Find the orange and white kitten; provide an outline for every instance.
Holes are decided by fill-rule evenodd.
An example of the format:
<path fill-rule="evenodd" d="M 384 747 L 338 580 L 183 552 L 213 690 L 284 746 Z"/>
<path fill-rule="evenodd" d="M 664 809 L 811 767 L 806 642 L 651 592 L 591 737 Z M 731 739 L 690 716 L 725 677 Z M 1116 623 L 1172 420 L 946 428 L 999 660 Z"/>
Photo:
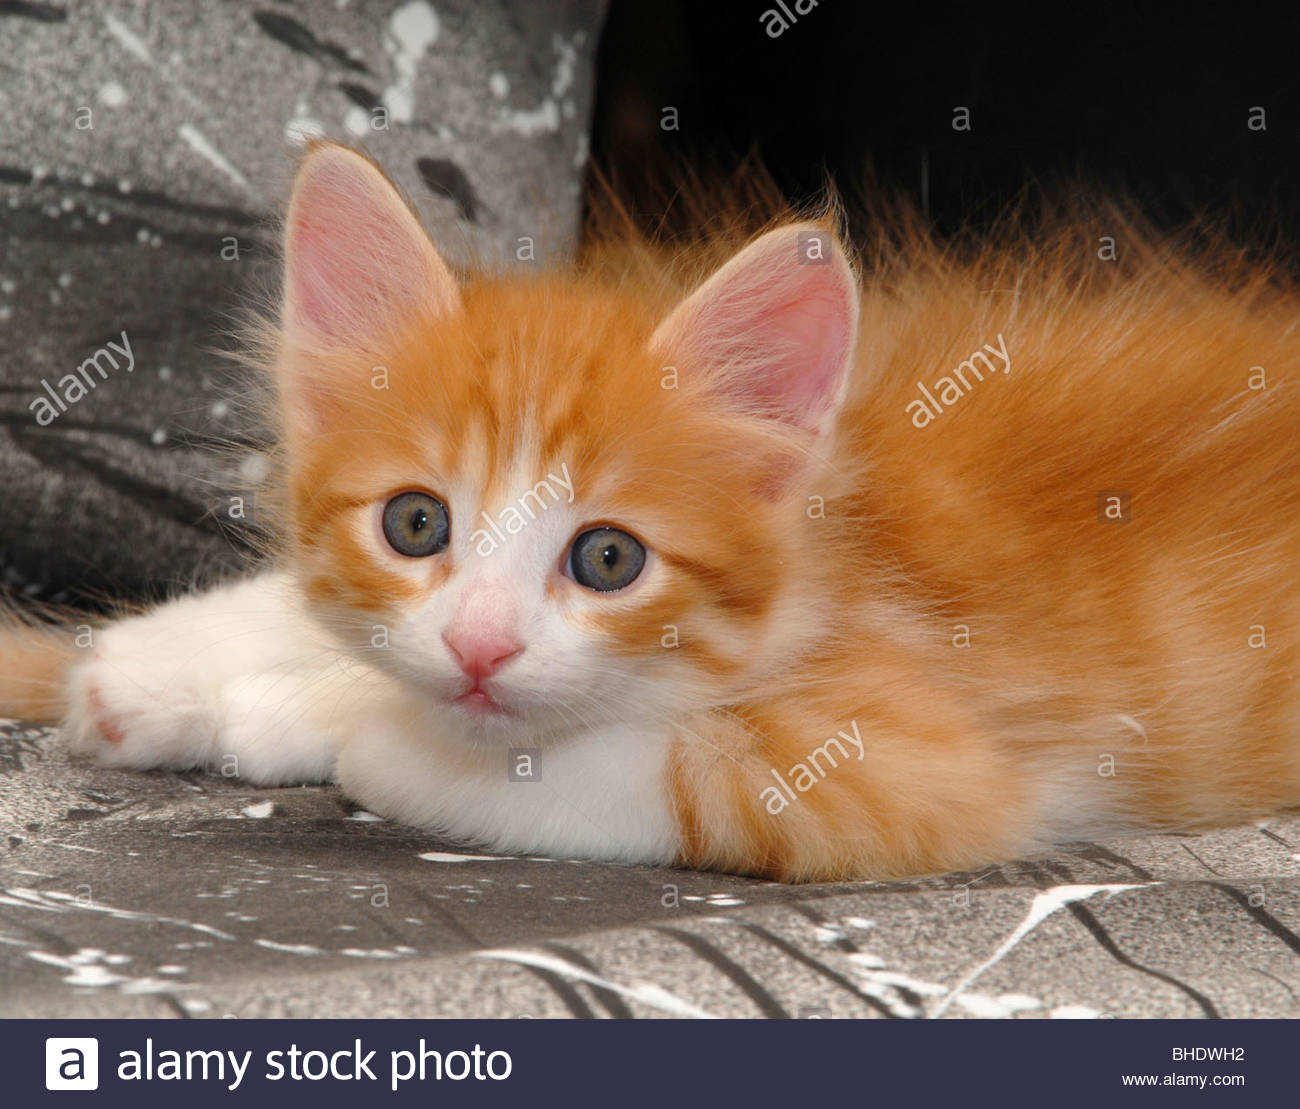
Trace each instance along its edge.
<path fill-rule="evenodd" d="M 316 145 L 300 167 L 287 220 L 285 288 L 274 361 L 283 433 L 281 568 L 114 623 L 80 654 L 49 632 L 10 631 L 0 709 L 40 716 L 59 706 L 70 747 L 112 767 L 211 767 L 262 785 L 330 780 L 372 812 L 496 850 L 716 868 L 793 880 L 871 878 L 974 867 L 1097 830 L 1229 821 L 1300 803 L 1300 391 L 1300 297 L 1263 278 L 1230 286 L 1168 255 L 1128 269 L 1052 250 L 958 260 L 934 248 L 860 281 L 827 225 L 792 221 L 761 234 L 684 297 L 640 261 L 618 276 L 562 273 L 456 280 L 382 172 L 345 147 Z"/>

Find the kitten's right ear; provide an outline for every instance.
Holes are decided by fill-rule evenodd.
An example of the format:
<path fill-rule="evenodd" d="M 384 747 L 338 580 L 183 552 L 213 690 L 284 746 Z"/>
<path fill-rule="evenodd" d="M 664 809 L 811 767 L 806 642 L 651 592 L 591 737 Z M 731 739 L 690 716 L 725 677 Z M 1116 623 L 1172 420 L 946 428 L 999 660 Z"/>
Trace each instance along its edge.
<path fill-rule="evenodd" d="M 310 350 L 338 348 L 369 349 L 390 330 L 394 322 L 415 313 L 449 314 L 459 307 L 460 295 L 454 278 L 411 211 L 387 177 L 370 161 L 346 147 L 322 143 L 313 146 L 302 162 L 294 184 L 285 233 L 285 276 L 282 324 L 285 339 L 291 348 Z"/>

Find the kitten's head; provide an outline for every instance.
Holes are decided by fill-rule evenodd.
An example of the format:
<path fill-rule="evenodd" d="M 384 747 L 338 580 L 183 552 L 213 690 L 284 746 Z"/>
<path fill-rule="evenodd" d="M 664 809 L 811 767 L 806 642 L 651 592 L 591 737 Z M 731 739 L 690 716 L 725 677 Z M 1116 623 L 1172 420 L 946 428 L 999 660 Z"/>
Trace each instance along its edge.
<path fill-rule="evenodd" d="M 667 313 L 645 291 L 557 275 L 456 281 L 390 182 L 369 161 L 341 147 L 320 144 L 309 153 L 297 178 L 287 223 L 285 292 L 277 369 L 288 474 L 288 549 L 309 605 L 352 652 L 398 679 L 439 718 L 439 728 L 469 739 L 552 740 L 576 729 L 615 722 L 666 723 L 682 710 L 722 703 L 761 682 L 799 645 L 810 609 L 825 603 L 834 568 L 821 565 L 812 481 L 826 478 L 825 447 L 841 399 L 855 336 L 858 297 L 850 268 L 827 230 L 812 224 L 788 224 L 756 240 Z"/>

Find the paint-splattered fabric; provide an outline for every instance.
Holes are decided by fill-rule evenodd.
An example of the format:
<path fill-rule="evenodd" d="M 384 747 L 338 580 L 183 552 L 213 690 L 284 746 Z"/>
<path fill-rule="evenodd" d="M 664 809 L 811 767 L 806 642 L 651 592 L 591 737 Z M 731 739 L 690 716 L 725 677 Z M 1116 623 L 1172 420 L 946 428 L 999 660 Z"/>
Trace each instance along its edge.
<path fill-rule="evenodd" d="M 492 858 L 359 812 L 333 788 L 254 789 L 218 776 L 128 773 L 68 764 L 51 731 L 0 722 L 0 1017 L 119 1015 L 406 1017 L 626 1016 L 1051 1018 L 1300 1016 L 1300 816 L 1200 835 L 1164 835 L 1070 846 L 1046 858 L 917 881 L 794 887 L 716 874 L 523 858 Z"/>

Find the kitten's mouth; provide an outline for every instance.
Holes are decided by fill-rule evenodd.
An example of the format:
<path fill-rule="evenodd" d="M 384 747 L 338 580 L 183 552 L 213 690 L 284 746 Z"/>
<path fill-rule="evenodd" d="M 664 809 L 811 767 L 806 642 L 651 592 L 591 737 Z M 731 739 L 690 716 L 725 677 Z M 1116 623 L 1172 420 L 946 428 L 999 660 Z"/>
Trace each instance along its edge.
<path fill-rule="evenodd" d="M 488 692 L 476 684 L 470 689 L 456 698 L 452 703 L 462 708 L 474 716 L 506 715 L 509 711 L 494 700 Z"/>

